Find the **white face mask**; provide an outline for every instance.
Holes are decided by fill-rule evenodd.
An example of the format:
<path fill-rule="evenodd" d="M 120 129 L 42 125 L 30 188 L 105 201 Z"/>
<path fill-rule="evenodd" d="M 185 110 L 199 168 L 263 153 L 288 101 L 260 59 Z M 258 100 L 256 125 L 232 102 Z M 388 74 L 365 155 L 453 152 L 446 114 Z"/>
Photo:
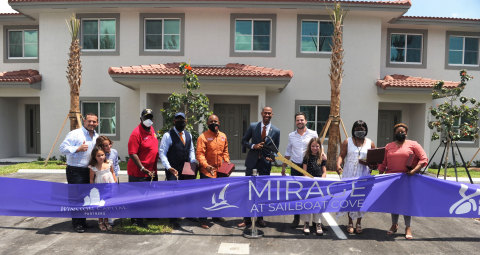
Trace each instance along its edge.
<path fill-rule="evenodd" d="M 149 127 L 153 125 L 153 121 L 151 119 L 147 119 L 143 121 L 143 125 L 147 127 Z"/>

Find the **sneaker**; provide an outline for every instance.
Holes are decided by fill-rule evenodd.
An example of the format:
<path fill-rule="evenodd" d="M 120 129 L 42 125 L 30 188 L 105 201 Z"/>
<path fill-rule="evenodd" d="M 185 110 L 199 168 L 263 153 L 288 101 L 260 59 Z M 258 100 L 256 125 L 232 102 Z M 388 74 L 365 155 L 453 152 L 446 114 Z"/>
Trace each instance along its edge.
<path fill-rule="evenodd" d="M 85 230 L 84 226 L 80 225 L 78 225 L 74 227 L 74 230 L 78 233 L 84 233 L 85 231 Z"/>
<path fill-rule="evenodd" d="M 324 234 L 323 232 L 321 223 L 317 223 L 316 226 L 316 235 L 322 236 Z"/>
<path fill-rule="evenodd" d="M 305 222 L 304 225 L 303 229 L 303 233 L 306 235 L 309 235 L 310 233 L 310 227 L 308 222 Z"/>

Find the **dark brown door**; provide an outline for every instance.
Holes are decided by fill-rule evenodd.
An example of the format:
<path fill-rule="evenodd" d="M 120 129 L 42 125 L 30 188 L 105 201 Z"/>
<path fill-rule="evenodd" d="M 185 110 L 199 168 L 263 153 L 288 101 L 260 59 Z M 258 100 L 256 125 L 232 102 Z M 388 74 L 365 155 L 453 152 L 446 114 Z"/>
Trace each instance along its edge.
<path fill-rule="evenodd" d="M 249 124 L 249 119 L 250 105 L 244 104 L 214 104 L 214 112 L 219 118 L 221 126 L 220 125 L 220 130 L 226 134 L 228 142 L 229 148 L 229 152 L 231 160 L 245 159 L 247 153 L 242 153 L 241 146 L 241 140 L 243 135 L 247 129 Z"/>
<path fill-rule="evenodd" d="M 379 110 L 378 119 L 378 128 L 377 147 L 383 147 L 387 144 L 393 141 L 393 129 L 394 125 L 400 123 L 401 121 L 401 111 L 395 110 Z"/>
<path fill-rule="evenodd" d="M 26 126 L 26 153 L 31 154 L 41 154 L 40 145 L 40 105 L 26 105 L 26 110 L 25 114 L 26 118 L 25 124 Z"/>

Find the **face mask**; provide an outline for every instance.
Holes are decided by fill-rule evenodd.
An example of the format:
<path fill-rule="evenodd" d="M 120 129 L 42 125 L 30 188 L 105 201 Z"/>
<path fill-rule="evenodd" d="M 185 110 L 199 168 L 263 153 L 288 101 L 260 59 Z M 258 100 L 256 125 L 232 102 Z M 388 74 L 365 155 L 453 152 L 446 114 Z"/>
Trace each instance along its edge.
<path fill-rule="evenodd" d="M 176 130 L 180 132 L 184 130 L 186 126 L 186 122 L 184 121 L 176 121 L 175 124 L 175 128 L 178 129 Z"/>
<path fill-rule="evenodd" d="M 142 122 L 144 126 L 149 127 L 153 125 L 153 121 L 151 119 L 147 119 Z"/>
<path fill-rule="evenodd" d="M 365 137 L 366 135 L 366 131 L 354 131 L 354 136 L 361 139 Z"/>
<path fill-rule="evenodd" d="M 219 127 L 219 124 L 213 123 L 211 124 L 209 124 L 208 127 L 212 132 L 216 132 L 216 127 Z"/>
<path fill-rule="evenodd" d="M 395 139 L 400 142 L 401 142 L 405 141 L 406 137 L 406 134 L 404 133 L 398 133 L 396 134 L 395 135 Z"/>

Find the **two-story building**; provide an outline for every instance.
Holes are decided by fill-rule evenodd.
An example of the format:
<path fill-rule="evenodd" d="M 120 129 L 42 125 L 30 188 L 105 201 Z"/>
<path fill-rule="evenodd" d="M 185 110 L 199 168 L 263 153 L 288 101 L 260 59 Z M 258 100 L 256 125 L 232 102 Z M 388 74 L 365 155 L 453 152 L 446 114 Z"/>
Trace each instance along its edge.
<path fill-rule="evenodd" d="M 152 0 L 146 1 L 124 0 L 111 1 L 83 0 L 9 0 L 10 5 L 20 14 L 0 14 L 1 39 L 0 116 L 0 157 L 47 155 L 68 112 L 70 99 L 66 71 L 70 37 L 65 21 L 73 14 L 81 19 L 81 36 L 83 73 L 80 100 L 82 112 L 96 112 L 100 118 L 99 132 L 111 137 L 122 158 L 127 155 L 127 143 L 131 131 L 139 122 L 139 113 L 144 107 L 152 108 L 156 114 L 154 127 L 159 130 L 163 124 L 160 109 L 168 106 L 167 97 L 173 92 L 182 92 L 182 80 L 175 63 L 186 61 L 192 65 L 201 82 L 201 92 L 209 96 L 211 109 L 220 117 L 222 130 L 228 135 L 231 159 L 243 159 L 240 140 L 249 122 L 258 121 L 262 106 L 271 106 L 274 110 L 273 123 L 281 129 L 281 151 L 285 149 L 288 135 L 294 128 L 294 112 L 301 111 L 307 112 L 310 128 L 320 131 L 328 118 L 330 101 L 330 46 L 332 30 L 328 8 L 332 8 L 333 0 L 282 0 L 254 1 L 234 0 L 172 1 Z M 348 131 L 355 120 L 361 119 L 367 122 L 370 136 L 380 147 L 391 141 L 393 123 L 404 122 L 410 126 L 409 137 L 423 145 L 427 152 L 433 152 L 439 143 L 430 141 L 431 132 L 426 124 L 430 120 L 429 107 L 433 104 L 430 93 L 435 80 L 454 81 L 448 85 L 454 86 L 459 80 L 458 71 L 464 68 L 479 78 L 480 19 L 403 16 L 413 4 L 408 0 L 391 1 L 338 1 L 348 12 L 343 25 L 344 61 L 344 75 L 341 90 L 341 116 Z M 466 94 L 480 99 L 479 80 L 473 79 L 466 88 Z M 478 148 L 478 142 L 461 141 L 465 157 L 471 157 Z"/>

